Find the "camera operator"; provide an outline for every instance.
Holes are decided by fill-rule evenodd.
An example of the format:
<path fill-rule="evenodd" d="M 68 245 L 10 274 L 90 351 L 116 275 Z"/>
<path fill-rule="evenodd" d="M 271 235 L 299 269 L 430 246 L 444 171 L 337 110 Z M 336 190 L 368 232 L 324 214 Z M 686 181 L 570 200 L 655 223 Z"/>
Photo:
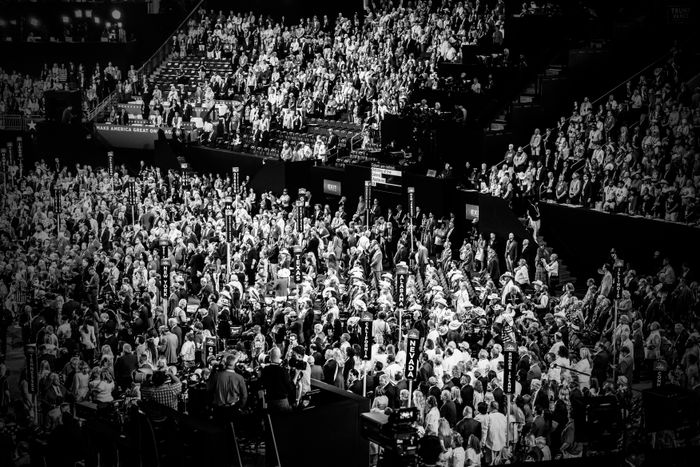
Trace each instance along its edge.
<path fill-rule="evenodd" d="M 245 406 L 247 401 L 248 396 L 246 383 L 242 375 L 238 374 L 235 370 L 238 359 L 236 355 L 228 355 L 225 360 L 225 368 L 213 372 L 209 378 L 208 382 L 209 390 L 213 395 L 214 399 L 213 401 L 215 413 L 220 417 L 226 419 Z"/>
<path fill-rule="evenodd" d="M 260 382 L 265 392 L 266 403 L 270 412 L 280 412 L 292 410 L 287 397 L 294 392 L 294 387 L 288 370 L 281 365 L 281 352 L 279 348 L 275 347 L 270 350 L 270 364 L 266 366 L 262 369 Z"/>
<path fill-rule="evenodd" d="M 155 371 L 150 379 L 150 383 L 144 383 L 141 388 L 141 399 L 144 401 L 152 401 L 177 411 L 178 405 L 178 398 L 182 391 L 182 384 L 177 375 L 177 371 L 174 367 L 170 367 L 167 371 Z"/>

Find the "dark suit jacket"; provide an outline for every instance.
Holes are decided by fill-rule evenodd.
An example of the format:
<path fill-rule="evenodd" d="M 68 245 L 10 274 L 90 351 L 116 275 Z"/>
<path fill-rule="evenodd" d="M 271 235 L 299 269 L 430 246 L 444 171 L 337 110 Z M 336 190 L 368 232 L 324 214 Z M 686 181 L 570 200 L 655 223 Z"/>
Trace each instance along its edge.
<path fill-rule="evenodd" d="M 463 446 L 466 446 L 470 435 L 475 435 L 480 441 L 482 434 L 482 428 L 480 422 L 472 418 L 464 418 L 457 423 L 454 430 L 461 434 L 464 441 Z"/>
<path fill-rule="evenodd" d="M 538 406 L 538 405 L 543 408 L 548 410 L 549 408 L 549 399 L 547 395 L 544 390 L 540 389 L 541 390 L 538 390 L 534 396 L 534 402 L 533 407 Z"/>
<path fill-rule="evenodd" d="M 444 402 L 440 410 L 440 415 L 447 420 L 451 427 L 455 426 L 458 419 L 456 406 L 454 402 L 450 400 Z"/>
<path fill-rule="evenodd" d="M 383 395 L 387 396 L 388 400 L 388 407 L 393 409 L 399 407 L 399 391 L 396 385 L 391 382 L 387 383 L 382 389 Z"/>
<path fill-rule="evenodd" d="M 431 395 L 435 397 L 436 399 L 436 401 L 440 401 L 440 397 L 441 391 L 437 386 L 433 386 L 429 388 L 428 393 L 429 397 Z"/>
<path fill-rule="evenodd" d="M 358 379 L 352 383 L 348 389 L 350 391 L 357 395 L 362 396 L 363 388 L 363 383 L 362 379 Z"/>
<path fill-rule="evenodd" d="M 460 391 L 462 399 L 464 404 L 474 408 L 473 403 L 474 387 L 468 384 L 461 387 Z"/>

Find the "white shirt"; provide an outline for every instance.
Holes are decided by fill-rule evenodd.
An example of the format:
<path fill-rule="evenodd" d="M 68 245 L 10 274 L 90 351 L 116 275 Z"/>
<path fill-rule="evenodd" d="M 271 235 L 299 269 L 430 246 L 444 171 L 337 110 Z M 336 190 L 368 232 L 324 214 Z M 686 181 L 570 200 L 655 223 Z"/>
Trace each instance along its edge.
<path fill-rule="evenodd" d="M 484 420 L 485 424 L 482 427 L 483 434 L 482 435 L 483 441 L 485 446 L 494 451 L 499 451 L 505 447 L 506 443 L 507 424 L 505 415 L 499 412 L 491 412 Z"/>

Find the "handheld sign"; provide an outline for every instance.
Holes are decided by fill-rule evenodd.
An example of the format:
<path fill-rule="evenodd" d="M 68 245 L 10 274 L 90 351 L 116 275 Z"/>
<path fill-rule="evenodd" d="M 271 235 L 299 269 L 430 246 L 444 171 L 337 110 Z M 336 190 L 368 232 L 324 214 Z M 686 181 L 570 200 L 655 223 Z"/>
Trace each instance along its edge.
<path fill-rule="evenodd" d="M 60 213 L 61 211 L 61 190 L 60 188 L 57 184 L 54 188 L 54 209 L 56 213 Z"/>
<path fill-rule="evenodd" d="M 667 365 L 665 361 L 660 359 L 655 362 L 654 367 L 653 377 L 652 384 L 654 388 L 662 387 L 665 383 L 667 369 Z"/>
<path fill-rule="evenodd" d="M 366 215 L 366 219 L 367 227 L 369 227 L 370 223 L 370 215 L 371 205 L 370 201 L 371 197 L 371 181 L 365 181 L 365 197 Z"/>
<path fill-rule="evenodd" d="M 301 263 L 302 259 L 302 250 L 301 246 L 297 245 L 293 247 L 294 261 L 294 281 L 298 284 L 302 282 L 302 267 Z"/>
<path fill-rule="evenodd" d="M 397 306 L 398 309 L 403 310 L 406 308 L 407 300 L 407 287 L 408 269 L 405 267 L 397 266 L 396 271 L 396 284 Z"/>
<path fill-rule="evenodd" d="M 368 313 L 364 313 L 359 323 L 360 325 L 360 334 L 361 356 L 362 360 L 368 361 L 372 359 L 372 316 Z"/>
<path fill-rule="evenodd" d="M 17 153 L 19 170 L 20 178 L 22 177 L 23 169 L 23 141 L 21 136 L 18 136 L 16 140 L 17 142 Z"/>
<path fill-rule="evenodd" d="M 107 152 L 108 160 L 108 172 L 110 177 L 114 177 L 114 153 L 113 151 L 109 151 Z"/>
<path fill-rule="evenodd" d="M 209 358 L 216 356 L 217 352 L 217 337 L 206 337 L 204 344 L 204 359 L 205 363 L 208 362 Z"/>
<path fill-rule="evenodd" d="M 232 170 L 232 179 L 233 193 L 235 194 L 239 193 L 240 188 L 240 171 L 239 167 L 233 167 Z"/>
<path fill-rule="evenodd" d="M 622 281 L 622 267 L 618 266 L 616 267 L 615 268 L 615 298 L 618 300 L 622 299 L 623 286 Z"/>
<path fill-rule="evenodd" d="M 168 299 L 170 295 L 170 276 L 169 278 L 170 270 L 170 264 L 167 262 L 162 262 L 162 271 L 163 289 L 164 301 Z"/>
<path fill-rule="evenodd" d="M 38 382 L 37 371 L 38 367 L 37 354 L 37 349 L 35 344 L 30 344 L 25 347 L 26 365 L 26 370 L 28 381 L 28 387 L 29 393 L 34 394 L 38 393 Z"/>
<path fill-rule="evenodd" d="M 414 216 L 415 198 L 415 191 L 414 187 L 409 187 L 408 190 L 408 203 L 409 215 L 412 220 Z"/>
<path fill-rule="evenodd" d="M 163 287 L 163 297 L 166 302 L 170 294 L 170 280 L 169 282 L 170 265 L 167 260 L 168 256 L 168 252 L 169 240 L 166 238 L 161 238 L 159 242 L 160 251 L 161 259 L 161 272 Z"/>
<path fill-rule="evenodd" d="M 225 216 L 226 238 L 227 242 L 232 242 L 234 238 L 234 212 L 231 204 L 227 203 L 225 210 Z"/>
<path fill-rule="evenodd" d="M 508 342 L 503 344 L 504 363 L 503 390 L 505 394 L 514 394 L 515 390 L 516 376 L 516 365 L 517 347 L 514 343 Z"/>
<path fill-rule="evenodd" d="M 297 232 L 302 233 L 303 233 L 303 228 L 304 206 L 304 201 L 300 200 L 298 200 L 296 204 L 296 218 Z"/>
<path fill-rule="evenodd" d="M 417 378 L 419 361 L 419 349 L 420 333 L 416 329 L 412 329 L 407 333 L 406 360 L 405 375 L 408 380 L 414 380 Z"/>

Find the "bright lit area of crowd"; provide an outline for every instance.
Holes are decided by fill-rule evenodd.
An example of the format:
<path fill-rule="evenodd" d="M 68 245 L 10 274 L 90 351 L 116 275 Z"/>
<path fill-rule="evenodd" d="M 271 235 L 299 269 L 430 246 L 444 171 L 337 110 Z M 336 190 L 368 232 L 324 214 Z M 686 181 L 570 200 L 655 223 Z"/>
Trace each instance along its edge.
<path fill-rule="evenodd" d="M 95 467 L 218 465 L 236 467 L 474 467 L 536 463 L 555 466 L 696 466 L 700 455 L 700 34 L 700 6 L 691 0 L 624 1 L 404 0 L 251 0 L 7 1 L 0 7 L 0 466 Z"/>

